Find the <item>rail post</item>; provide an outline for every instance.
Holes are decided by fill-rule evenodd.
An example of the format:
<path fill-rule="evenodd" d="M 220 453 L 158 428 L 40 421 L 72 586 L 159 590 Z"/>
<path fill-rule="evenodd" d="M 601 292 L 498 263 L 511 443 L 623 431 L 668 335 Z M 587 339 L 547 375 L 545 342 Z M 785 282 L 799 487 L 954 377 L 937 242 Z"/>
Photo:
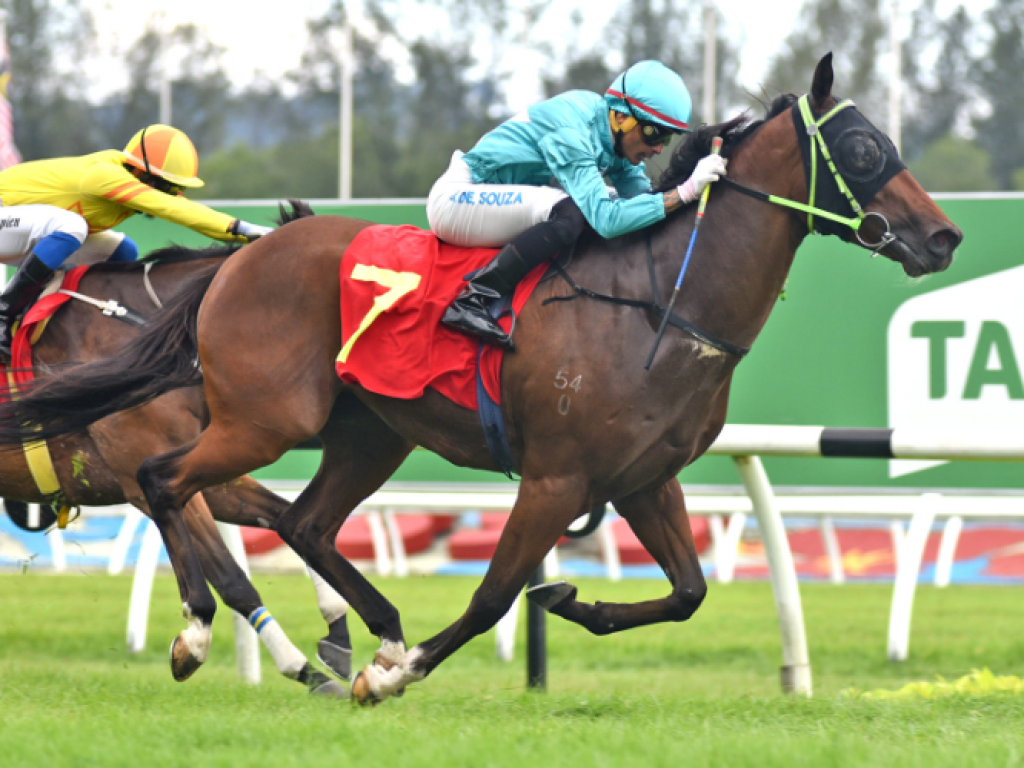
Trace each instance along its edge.
<path fill-rule="evenodd" d="M 811 674 L 801 602 L 795 567 L 782 519 L 770 484 L 759 457 L 751 455 L 734 456 L 734 460 L 752 504 L 757 520 L 769 565 L 772 586 L 779 618 L 782 640 L 783 662 L 781 677 L 783 692 L 812 695 Z"/>
<path fill-rule="evenodd" d="M 546 610 L 527 599 L 527 684 L 528 688 L 542 691 L 546 690 L 547 676 L 546 637 Z M 528 583 L 529 588 L 545 583 L 545 570 L 543 560 L 530 577 Z"/>

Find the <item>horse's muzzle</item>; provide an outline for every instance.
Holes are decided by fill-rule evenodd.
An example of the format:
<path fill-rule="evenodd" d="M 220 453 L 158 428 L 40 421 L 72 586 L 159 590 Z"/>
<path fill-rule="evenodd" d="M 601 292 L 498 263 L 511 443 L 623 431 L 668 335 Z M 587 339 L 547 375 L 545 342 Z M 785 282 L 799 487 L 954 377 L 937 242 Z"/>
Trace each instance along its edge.
<path fill-rule="evenodd" d="M 960 230 L 954 226 L 946 226 L 930 234 L 917 248 L 909 244 L 918 238 L 898 237 L 881 252 L 889 258 L 900 263 L 908 276 L 916 278 L 924 275 L 943 271 L 950 266 L 956 249 L 963 240 L 963 236 Z"/>

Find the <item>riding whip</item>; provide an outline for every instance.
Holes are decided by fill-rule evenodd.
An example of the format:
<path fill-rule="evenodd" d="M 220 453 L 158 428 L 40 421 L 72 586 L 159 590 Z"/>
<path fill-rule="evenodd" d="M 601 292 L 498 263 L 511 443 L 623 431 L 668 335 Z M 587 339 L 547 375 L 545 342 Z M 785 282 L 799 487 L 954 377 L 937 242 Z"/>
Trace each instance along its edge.
<path fill-rule="evenodd" d="M 709 183 L 703 190 L 698 207 L 695 224 L 683 263 L 669 302 L 664 314 L 651 351 L 644 367 L 649 371 L 669 321 L 671 313 L 678 296 L 685 273 L 689 263 L 710 192 L 711 184 Z M 722 137 L 715 137 L 712 141 L 712 148 L 711 153 L 715 155 L 719 154 L 722 144 Z"/>

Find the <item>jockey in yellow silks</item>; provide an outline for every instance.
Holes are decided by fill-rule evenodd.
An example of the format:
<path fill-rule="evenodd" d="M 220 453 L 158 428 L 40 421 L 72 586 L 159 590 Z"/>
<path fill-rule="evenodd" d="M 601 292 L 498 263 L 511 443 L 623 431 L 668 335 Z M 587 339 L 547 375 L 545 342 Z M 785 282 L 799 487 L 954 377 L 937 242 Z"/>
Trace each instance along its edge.
<path fill-rule="evenodd" d="M 487 311 L 489 303 L 510 291 L 531 269 L 571 246 L 587 224 L 604 238 L 616 237 L 663 220 L 668 212 L 697 199 L 704 187 L 726 173 L 726 160 L 713 154 L 701 159 L 689 181 L 668 192 L 651 194 L 652 185 L 645 173 L 644 160 L 661 153 L 674 136 L 688 131 L 692 102 L 682 78 L 657 61 L 641 61 L 619 75 L 603 96 L 585 91 L 570 91 L 533 106 L 508 120 L 483 137 L 468 153 L 456 152 L 446 173 L 435 183 L 428 196 L 427 215 L 432 230 L 441 239 L 457 246 L 503 247 L 494 260 L 477 272 L 443 317 L 444 323 L 513 350 L 512 341 Z"/>
<path fill-rule="evenodd" d="M 137 246 L 123 234 L 109 230 L 139 212 L 187 227 L 216 240 L 245 243 L 268 233 L 272 229 L 239 220 L 181 196 L 184 189 L 204 186 L 198 175 L 198 156 L 190 139 L 178 129 L 163 125 L 152 125 L 136 133 L 123 151 L 109 150 L 78 157 L 59 158 L 22 163 L 0 172 L 0 263 L 21 263 L 17 272 L 0 296 L 0 359 L 10 360 L 10 325 L 34 298 L 57 269 L 74 254 L 76 262 L 133 261 L 139 256 Z"/>

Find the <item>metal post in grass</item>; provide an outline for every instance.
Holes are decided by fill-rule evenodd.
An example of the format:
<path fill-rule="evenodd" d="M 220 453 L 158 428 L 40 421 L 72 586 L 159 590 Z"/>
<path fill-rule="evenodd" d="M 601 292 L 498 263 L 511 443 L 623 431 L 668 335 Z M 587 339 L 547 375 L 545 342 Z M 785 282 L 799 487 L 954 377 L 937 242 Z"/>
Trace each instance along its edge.
<path fill-rule="evenodd" d="M 547 669 L 546 648 L 546 611 L 540 606 L 527 599 L 527 682 L 528 688 L 542 691 L 546 690 Z M 545 583 L 545 573 L 543 560 L 530 577 L 528 584 L 528 589 Z"/>

